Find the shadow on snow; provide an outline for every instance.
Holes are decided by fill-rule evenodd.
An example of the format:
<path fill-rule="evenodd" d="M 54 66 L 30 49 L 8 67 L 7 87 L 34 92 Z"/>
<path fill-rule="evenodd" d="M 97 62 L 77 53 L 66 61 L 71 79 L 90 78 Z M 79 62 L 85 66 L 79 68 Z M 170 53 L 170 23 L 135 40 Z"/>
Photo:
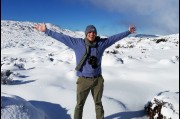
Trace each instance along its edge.
<path fill-rule="evenodd" d="M 107 117 L 104 118 L 107 119 L 114 119 L 112 118 L 121 119 L 126 119 L 139 118 L 145 116 L 146 116 L 146 114 L 145 110 L 141 110 L 139 111 L 134 111 L 126 112 L 122 112 L 107 116 Z"/>
<path fill-rule="evenodd" d="M 44 112 L 48 118 L 49 119 L 71 119 L 70 115 L 67 114 L 67 110 L 66 109 L 61 107 L 62 106 L 58 104 L 48 103 L 50 102 L 36 101 L 29 101 L 32 105 Z"/>

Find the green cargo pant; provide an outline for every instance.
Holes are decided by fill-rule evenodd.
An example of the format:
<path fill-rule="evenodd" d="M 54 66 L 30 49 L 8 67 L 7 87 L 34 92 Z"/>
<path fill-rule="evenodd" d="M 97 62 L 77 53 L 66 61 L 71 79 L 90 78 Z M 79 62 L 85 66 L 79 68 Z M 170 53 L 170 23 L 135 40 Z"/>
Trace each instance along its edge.
<path fill-rule="evenodd" d="M 104 86 L 104 80 L 102 76 L 97 77 L 99 78 L 89 78 L 79 77 L 77 81 L 77 104 L 75 108 L 74 117 L 74 119 L 82 119 L 83 109 L 86 99 L 90 91 L 91 91 L 94 101 L 95 105 L 96 113 L 96 118 L 99 119 L 104 119 L 104 112 L 101 99 L 102 97 Z"/>

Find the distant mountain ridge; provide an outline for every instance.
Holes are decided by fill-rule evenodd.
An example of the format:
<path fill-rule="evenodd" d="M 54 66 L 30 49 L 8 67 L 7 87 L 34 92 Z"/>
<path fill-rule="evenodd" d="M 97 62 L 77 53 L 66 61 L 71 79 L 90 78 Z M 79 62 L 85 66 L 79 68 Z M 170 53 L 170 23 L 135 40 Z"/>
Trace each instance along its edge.
<path fill-rule="evenodd" d="M 1 44 L 1 49 L 4 48 L 19 47 L 34 46 L 38 43 L 39 44 L 50 44 L 55 41 L 54 40 L 43 33 L 38 31 L 35 29 L 34 28 L 35 24 L 39 24 L 38 23 L 28 22 L 29 21 L 24 22 L 14 21 L 5 20 L 1 20 L 1 39 L 2 37 Z M 50 23 L 46 23 L 48 29 L 50 29 L 57 32 L 62 33 L 66 35 L 68 35 L 72 37 L 78 37 L 83 38 L 84 36 L 84 32 L 78 31 L 71 31 L 67 29 L 62 29 L 58 26 L 54 25 Z"/>
<path fill-rule="evenodd" d="M 160 37 L 156 35 L 144 34 L 138 34 L 136 35 L 135 36 L 135 37 L 146 38 L 151 38 Z"/>
<path fill-rule="evenodd" d="M 35 24 L 39 24 L 38 23 L 25 21 L 23 22 L 19 21 L 5 20 L 1 20 L 1 31 L 2 29 L 1 33 L 2 33 L 7 30 L 4 30 L 4 28 L 10 28 L 10 30 L 25 30 L 29 29 L 29 31 L 33 31 L 35 30 L 34 27 Z M 56 31 L 60 33 L 61 33 L 74 37 L 80 37 L 84 38 L 85 36 L 84 31 L 73 31 L 66 29 L 62 29 L 60 26 L 54 25 L 50 23 L 46 23 L 47 27 L 48 28 L 54 31 Z M 138 34 L 133 37 L 147 38 L 151 38 L 160 37 L 159 35 L 147 34 Z M 101 37 L 105 37 L 107 36 L 103 36 Z"/>
<path fill-rule="evenodd" d="M 24 45 L 30 45 L 34 46 L 36 44 L 34 43 L 42 44 L 47 43 L 51 44 L 53 42 L 52 38 L 48 37 L 43 33 L 39 32 L 38 31 L 34 29 L 34 25 L 39 23 L 35 23 L 26 21 L 25 22 L 15 21 L 5 20 L 1 20 L 1 33 L 2 39 L 1 44 L 1 48 L 9 47 L 13 47 L 18 45 L 21 47 Z M 63 29 L 58 26 L 54 25 L 50 23 L 46 23 L 48 29 L 50 29 L 54 31 L 68 35 L 72 37 L 80 38 L 84 38 L 85 36 L 84 32 L 82 31 L 72 31 L 67 29 Z M 165 36 L 161 36 L 146 34 L 138 34 L 133 37 L 137 38 L 159 38 L 172 39 L 170 38 L 177 39 L 175 38 L 179 37 L 179 32 L 178 34 L 174 34 Z M 7 41 L 9 42 L 4 42 Z M 102 35 L 101 37 L 103 37 Z M 37 41 L 39 42 L 36 42 Z"/>
<path fill-rule="evenodd" d="M 24 22 L 18 21 L 5 20 L 1 20 L 1 30 L 5 31 L 4 30 L 4 28 L 10 28 L 11 30 L 15 29 L 16 30 L 24 30 L 35 31 L 34 26 L 35 24 L 39 24 L 38 23 L 25 21 Z M 63 29 L 60 27 L 56 25 L 54 25 L 50 23 L 46 23 L 47 27 L 48 28 L 54 31 L 58 31 L 57 32 L 69 35 L 73 37 L 84 37 L 84 32 L 82 31 L 72 31 L 67 29 Z"/>

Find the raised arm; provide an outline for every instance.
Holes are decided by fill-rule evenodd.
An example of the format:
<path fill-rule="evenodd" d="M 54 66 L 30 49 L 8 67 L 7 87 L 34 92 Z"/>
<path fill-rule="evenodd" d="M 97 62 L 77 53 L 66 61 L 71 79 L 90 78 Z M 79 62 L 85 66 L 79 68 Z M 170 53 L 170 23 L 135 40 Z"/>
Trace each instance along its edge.
<path fill-rule="evenodd" d="M 41 23 L 43 24 L 37 24 L 33 27 L 37 30 L 43 32 L 49 36 L 50 36 L 55 39 L 63 43 L 67 46 L 73 49 L 77 46 L 77 42 L 80 42 L 78 41 L 82 39 L 78 38 L 74 38 L 70 36 L 62 34 L 63 33 L 59 33 L 51 30 L 46 27 L 45 23 Z"/>
<path fill-rule="evenodd" d="M 105 40 L 104 44 L 105 48 L 106 48 L 112 45 L 116 42 L 126 37 L 130 34 L 131 34 L 135 33 L 136 29 L 137 28 L 133 25 L 130 25 L 127 31 L 120 33 L 117 34 L 109 37 L 108 36 L 107 40 Z"/>

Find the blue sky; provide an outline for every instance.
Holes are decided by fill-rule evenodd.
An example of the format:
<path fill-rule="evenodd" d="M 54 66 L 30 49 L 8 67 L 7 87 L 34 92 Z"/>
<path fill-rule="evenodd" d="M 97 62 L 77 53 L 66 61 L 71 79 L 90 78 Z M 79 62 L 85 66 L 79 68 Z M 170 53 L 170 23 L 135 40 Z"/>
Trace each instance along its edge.
<path fill-rule="evenodd" d="M 1 20 L 8 20 L 27 21 L 39 23 L 43 22 L 47 23 L 51 23 L 59 26 L 64 29 L 69 29 L 73 31 L 78 30 L 83 31 L 87 25 L 92 24 L 96 26 L 99 35 L 112 35 L 127 30 L 129 25 L 132 24 L 136 25 L 138 34 L 144 33 L 147 34 L 168 35 L 170 34 L 179 33 L 179 0 L 1 0 L 2 5 L 1 6 Z"/>

